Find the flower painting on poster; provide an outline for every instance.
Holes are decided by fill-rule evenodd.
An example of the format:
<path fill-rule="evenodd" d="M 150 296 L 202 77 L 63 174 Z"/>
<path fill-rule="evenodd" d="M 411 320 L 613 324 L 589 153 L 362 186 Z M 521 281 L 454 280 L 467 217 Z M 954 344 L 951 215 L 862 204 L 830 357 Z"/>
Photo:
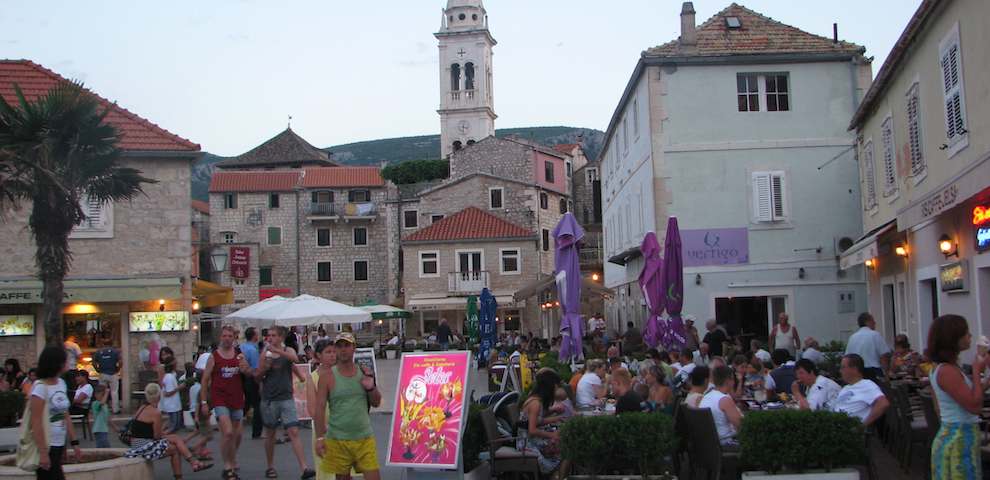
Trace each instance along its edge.
<path fill-rule="evenodd" d="M 390 433 L 387 465 L 420 468 L 454 469 L 458 467 L 460 452 L 460 440 L 466 418 L 465 401 L 470 352 L 445 352 L 433 354 L 406 354 L 402 356 Z"/>

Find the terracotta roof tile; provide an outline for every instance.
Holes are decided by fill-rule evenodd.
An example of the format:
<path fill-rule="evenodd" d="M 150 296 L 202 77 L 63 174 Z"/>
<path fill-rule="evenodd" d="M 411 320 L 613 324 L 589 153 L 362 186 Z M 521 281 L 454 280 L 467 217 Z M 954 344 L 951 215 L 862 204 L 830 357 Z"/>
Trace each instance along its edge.
<path fill-rule="evenodd" d="M 527 238 L 532 237 L 534 233 L 487 212 L 481 210 L 476 207 L 469 207 L 405 237 L 405 241 L 425 242 L 434 241 L 467 240 L 518 238 Z"/>
<path fill-rule="evenodd" d="M 281 171 L 217 171 L 213 173 L 209 189 L 210 193 L 229 192 L 264 192 L 291 191 L 295 189 L 299 183 L 301 170 L 283 170 Z"/>
<path fill-rule="evenodd" d="M 190 201 L 193 209 L 198 211 L 203 214 L 208 215 L 210 214 L 210 208 L 209 203 L 204 201 L 194 199 Z"/>
<path fill-rule="evenodd" d="M 304 188 L 357 187 L 380 187 L 385 185 L 385 180 L 381 177 L 380 170 L 376 167 L 312 167 L 306 169 L 300 185 Z"/>
<path fill-rule="evenodd" d="M 570 155 L 574 150 L 576 148 L 581 144 L 571 143 L 569 144 L 558 144 L 553 147 L 556 151 Z"/>
<path fill-rule="evenodd" d="M 216 163 L 217 168 L 254 168 L 262 166 L 290 166 L 297 165 L 301 166 L 316 165 L 334 166 L 339 165 L 330 159 L 328 153 L 315 147 L 288 128 L 282 132 L 249 151 L 241 155 Z"/>
<path fill-rule="evenodd" d="M 647 57 L 716 56 L 756 54 L 817 53 L 860 53 L 864 51 L 863 47 L 849 42 L 842 41 L 835 43 L 829 38 L 812 34 L 765 16 L 738 4 L 733 3 L 697 28 L 697 46 L 683 46 L 676 40 L 649 49 L 642 54 Z M 741 23 L 740 28 L 727 28 L 725 17 L 738 17 Z"/>
<path fill-rule="evenodd" d="M 121 135 L 120 149 L 133 151 L 200 151 L 199 145 L 169 132 L 155 124 L 90 91 L 103 106 L 111 109 L 106 120 L 118 129 Z M 17 100 L 13 84 L 17 83 L 28 101 L 43 95 L 56 85 L 67 80 L 56 73 L 28 60 L 0 60 L 0 94 L 8 103 L 15 104 Z"/>

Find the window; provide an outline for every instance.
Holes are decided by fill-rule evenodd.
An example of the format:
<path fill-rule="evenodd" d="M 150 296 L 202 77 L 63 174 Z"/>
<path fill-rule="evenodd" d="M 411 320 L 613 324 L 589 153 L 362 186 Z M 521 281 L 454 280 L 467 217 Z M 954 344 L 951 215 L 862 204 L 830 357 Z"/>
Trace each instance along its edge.
<path fill-rule="evenodd" d="M 877 206 L 876 185 L 874 154 L 872 139 L 863 146 L 863 174 L 865 186 L 863 190 L 865 209 L 870 210 Z"/>
<path fill-rule="evenodd" d="M 549 201 L 547 192 L 540 192 L 539 197 L 540 208 L 545 210 L 549 208 L 548 205 Z"/>
<path fill-rule="evenodd" d="M 768 75 L 764 77 L 765 80 L 767 111 L 789 111 L 788 84 L 788 76 L 785 74 L 779 75 Z"/>
<path fill-rule="evenodd" d="M 225 193 L 224 196 L 224 209 L 237 209 L 237 197 L 236 193 Z"/>
<path fill-rule="evenodd" d="M 754 220 L 758 222 L 779 222 L 787 220 L 787 210 L 785 200 L 785 172 L 776 171 L 774 172 L 756 172 L 752 173 L 754 204 Z"/>
<path fill-rule="evenodd" d="M 450 65 L 450 89 L 455 92 L 460 90 L 460 65 L 455 63 Z"/>
<path fill-rule="evenodd" d="M 418 210 L 405 210 L 403 213 L 403 227 L 408 229 L 411 228 L 418 228 Z"/>
<path fill-rule="evenodd" d="M 566 199 L 562 198 L 559 201 L 559 210 L 560 214 L 564 214 L 568 212 L 568 204 Z"/>
<path fill-rule="evenodd" d="M 498 187 L 489 188 L 489 209 L 499 209 L 503 208 L 503 188 Z"/>
<path fill-rule="evenodd" d="M 70 238 L 113 238 L 113 202 L 102 202 L 97 198 L 87 195 L 80 200 L 80 207 L 86 216 L 79 225 L 75 226 L 70 234 Z"/>
<path fill-rule="evenodd" d="M 436 223 L 443 219 L 445 216 L 442 214 L 434 214 L 432 215 L 431 216 L 431 224 Z"/>
<path fill-rule="evenodd" d="M 311 195 L 311 203 L 318 203 L 322 204 L 334 202 L 334 196 L 332 191 L 314 191 Z"/>
<path fill-rule="evenodd" d="M 364 246 L 368 245 L 367 228 L 363 227 L 355 227 L 353 230 L 353 246 Z"/>
<path fill-rule="evenodd" d="M 470 62 L 465 64 L 465 71 L 464 69 L 465 77 L 465 90 L 473 90 L 475 87 L 474 83 L 475 71 L 474 64 Z"/>
<path fill-rule="evenodd" d="M 571 161 L 565 161 L 565 170 L 567 178 L 572 178 L 573 174 L 572 165 Z"/>
<path fill-rule="evenodd" d="M 542 250 L 545 251 L 549 251 L 550 246 L 549 245 L 549 239 L 550 233 L 548 229 L 543 229 L 542 232 Z"/>
<path fill-rule="evenodd" d="M 235 239 L 236 235 L 234 232 L 222 232 L 221 234 L 222 242 L 226 244 L 230 244 L 235 243 Z"/>
<path fill-rule="evenodd" d="M 281 227 L 268 227 L 267 232 L 267 241 L 268 245 L 281 245 Z"/>
<path fill-rule="evenodd" d="M 439 251 L 421 251 L 419 254 L 419 277 L 434 277 L 439 276 Z"/>
<path fill-rule="evenodd" d="M 968 141 L 962 66 L 958 25 L 956 25 L 950 33 L 940 42 L 939 51 L 939 58 L 943 81 L 943 88 L 945 111 L 946 138 L 950 156 L 965 146 Z"/>
<path fill-rule="evenodd" d="M 268 286 L 273 285 L 272 270 L 272 266 L 263 266 L 259 268 L 259 286 Z"/>
<path fill-rule="evenodd" d="M 553 162 L 549 161 L 545 161 L 545 180 L 550 183 L 553 183 L 555 180 L 554 170 L 554 166 Z"/>
<path fill-rule="evenodd" d="M 483 250 L 459 250 L 455 252 L 457 261 L 457 271 L 462 273 L 471 272 L 480 272 L 484 270 L 484 265 Z"/>
<path fill-rule="evenodd" d="M 598 173 L 598 168 L 586 168 L 586 185 L 591 186 L 593 185 L 595 181 L 599 180 Z"/>
<path fill-rule="evenodd" d="M 500 249 L 500 274 L 505 275 L 518 275 L 520 272 L 520 251 L 517 249 Z"/>
<path fill-rule="evenodd" d="M 331 262 L 318 262 L 317 265 L 318 282 L 329 282 L 332 280 L 331 275 Z"/>
<path fill-rule="evenodd" d="M 634 99 L 633 102 L 632 114 L 633 130 L 633 138 L 636 139 L 639 137 L 639 132 L 638 109 L 638 99 Z"/>
<path fill-rule="evenodd" d="M 348 202 L 353 203 L 361 203 L 370 202 L 370 190 L 350 190 L 348 193 Z"/>
<path fill-rule="evenodd" d="M 269 196 L 268 207 L 272 209 L 276 209 L 280 207 L 280 198 L 278 193 L 270 193 Z"/>
<path fill-rule="evenodd" d="M 354 261 L 353 265 L 354 281 L 368 281 L 368 261 L 364 260 L 357 260 L 359 261 Z"/>
<path fill-rule="evenodd" d="M 753 111 L 759 111 L 759 97 L 758 76 L 754 74 L 739 74 L 737 77 L 737 95 L 738 111 L 742 112 Z"/>
<path fill-rule="evenodd" d="M 917 82 L 912 85 L 907 95 L 907 103 L 906 107 L 909 139 L 909 146 L 911 166 L 911 176 L 916 177 L 922 175 L 926 169 L 921 140 L 919 85 Z"/>
<path fill-rule="evenodd" d="M 328 246 L 332 246 L 331 233 L 330 228 L 317 228 L 317 246 L 325 247 Z"/>
<path fill-rule="evenodd" d="M 884 188 L 884 197 L 892 197 L 897 191 L 896 168 L 894 154 L 894 144 L 892 124 L 892 118 L 889 114 L 881 125 L 882 158 L 883 162 Z"/>

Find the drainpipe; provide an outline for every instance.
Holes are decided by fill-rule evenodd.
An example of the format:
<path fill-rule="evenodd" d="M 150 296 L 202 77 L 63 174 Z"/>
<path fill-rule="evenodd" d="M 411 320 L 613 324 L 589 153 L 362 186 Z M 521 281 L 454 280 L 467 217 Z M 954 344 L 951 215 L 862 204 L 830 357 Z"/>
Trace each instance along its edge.
<path fill-rule="evenodd" d="M 295 191 L 295 209 L 296 239 L 296 292 L 297 296 L 302 294 L 301 289 L 301 269 L 300 262 L 301 256 L 300 221 L 300 191 L 297 187 Z"/>

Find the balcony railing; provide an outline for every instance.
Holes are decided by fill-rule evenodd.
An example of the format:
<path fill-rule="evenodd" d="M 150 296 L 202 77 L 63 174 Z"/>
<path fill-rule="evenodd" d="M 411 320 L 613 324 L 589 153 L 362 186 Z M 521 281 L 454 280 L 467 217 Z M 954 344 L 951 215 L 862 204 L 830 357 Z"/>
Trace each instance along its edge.
<path fill-rule="evenodd" d="M 306 214 L 310 217 L 331 218 L 339 216 L 335 204 L 328 202 L 322 202 L 318 203 L 311 203 Z"/>
<path fill-rule="evenodd" d="M 469 271 L 467 272 L 452 272 L 448 274 L 448 289 L 449 293 L 460 294 L 479 294 L 483 288 L 489 287 L 489 271 Z"/>

